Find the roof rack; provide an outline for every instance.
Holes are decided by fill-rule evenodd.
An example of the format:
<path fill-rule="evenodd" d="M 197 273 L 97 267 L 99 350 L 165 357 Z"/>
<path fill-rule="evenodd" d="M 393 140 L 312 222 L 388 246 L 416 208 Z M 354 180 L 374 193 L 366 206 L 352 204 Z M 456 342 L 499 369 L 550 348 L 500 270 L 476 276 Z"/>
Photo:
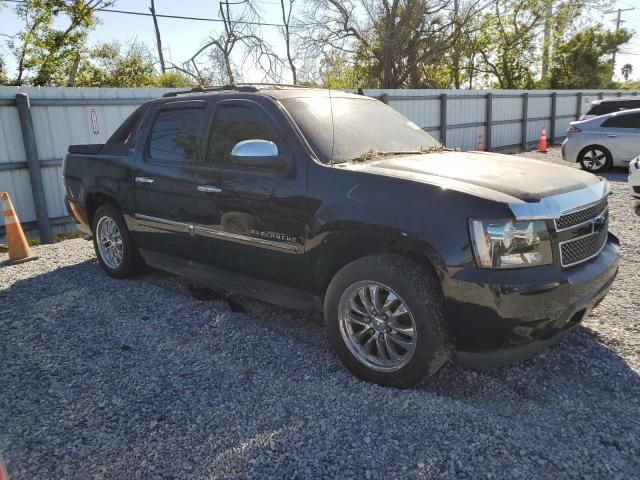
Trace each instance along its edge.
<path fill-rule="evenodd" d="M 249 92 L 255 92 L 259 91 L 259 87 L 269 87 L 300 88 L 313 88 L 308 86 L 287 84 L 271 83 L 238 83 L 234 84 L 228 84 L 220 86 L 202 86 L 194 87 L 189 90 L 185 90 L 165 93 L 162 97 L 174 97 L 180 95 L 192 93 L 201 93 L 215 91 L 222 91 L 233 90 Z"/>

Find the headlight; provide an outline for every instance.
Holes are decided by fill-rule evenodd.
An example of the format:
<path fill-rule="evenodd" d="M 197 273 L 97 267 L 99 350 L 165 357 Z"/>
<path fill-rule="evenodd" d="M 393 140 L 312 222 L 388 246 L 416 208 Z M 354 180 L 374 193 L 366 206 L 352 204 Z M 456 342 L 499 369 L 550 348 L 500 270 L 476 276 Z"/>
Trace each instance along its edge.
<path fill-rule="evenodd" d="M 553 260 L 550 240 L 545 221 L 516 221 L 508 219 L 502 220 L 488 220 L 470 219 L 470 232 L 476 259 L 478 266 L 484 268 L 513 268 L 551 264 Z"/>

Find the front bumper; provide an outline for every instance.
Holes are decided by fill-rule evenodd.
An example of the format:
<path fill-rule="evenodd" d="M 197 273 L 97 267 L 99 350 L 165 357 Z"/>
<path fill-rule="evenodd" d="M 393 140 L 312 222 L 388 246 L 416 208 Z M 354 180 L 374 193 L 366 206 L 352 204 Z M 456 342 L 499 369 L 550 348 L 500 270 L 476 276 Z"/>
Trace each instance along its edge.
<path fill-rule="evenodd" d="M 465 269 L 454 274 L 444 285 L 447 314 L 454 338 L 458 363 L 477 368 L 485 368 L 503 365 L 524 359 L 558 340 L 565 331 L 580 323 L 586 314 L 604 298 L 617 274 L 619 252 L 618 239 L 610 233 L 607 243 L 599 255 L 587 263 L 568 269 L 562 269 L 556 265 L 509 270 Z"/>

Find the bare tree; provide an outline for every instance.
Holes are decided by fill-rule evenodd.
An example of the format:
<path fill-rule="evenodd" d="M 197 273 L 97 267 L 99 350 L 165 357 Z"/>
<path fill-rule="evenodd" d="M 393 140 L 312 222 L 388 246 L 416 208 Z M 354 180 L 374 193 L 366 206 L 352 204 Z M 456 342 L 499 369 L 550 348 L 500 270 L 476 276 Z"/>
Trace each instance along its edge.
<path fill-rule="evenodd" d="M 280 81 L 282 73 L 283 62 L 262 38 L 260 30 L 261 17 L 253 4 L 248 0 L 233 3 L 226 1 L 220 2 L 219 15 L 224 23 L 224 31 L 218 34 L 212 34 L 207 40 L 179 69 L 198 81 L 203 77 L 200 59 L 204 54 L 230 84 L 235 84 L 240 74 L 233 59 L 235 55 L 240 56 L 243 65 L 251 58 L 257 67 L 264 72 L 265 80 L 276 82 Z"/>
<path fill-rule="evenodd" d="M 479 0 L 472 0 L 465 8 L 457 2 L 453 7 L 457 11 L 455 15 L 450 14 L 452 6 L 448 0 L 314 0 L 305 17 L 314 18 L 307 27 L 307 47 L 319 50 L 336 49 L 350 55 L 361 64 L 365 65 L 381 88 L 424 87 L 424 65 L 437 63 L 449 50 L 468 20 Z"/>
<path fill-rule="evenodd" d="M 292 52 L 292 33 L 291 29 L 293 8 L 295 0 L 280 0 L 281 9 L 283 25 L 282 29 L 282 33 L 285 41 L 287 61 L 292 74 L 293 84 L 297 84 L 297 71 Z"/>

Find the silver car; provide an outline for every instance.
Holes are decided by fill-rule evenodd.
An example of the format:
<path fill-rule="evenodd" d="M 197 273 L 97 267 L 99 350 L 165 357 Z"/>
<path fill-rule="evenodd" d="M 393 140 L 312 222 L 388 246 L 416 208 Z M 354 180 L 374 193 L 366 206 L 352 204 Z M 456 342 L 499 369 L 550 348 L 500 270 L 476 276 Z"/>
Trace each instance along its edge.
<path fill-rule="evenodd" d="M 592 172 L 600 172 L 608 169 L 612 166 L 627 166 L 629 162 L 640 154 L 640 108 L 636 108 L 603 115 L 581 121 L 571 122 L 567 132 L 567 137 L 562 144 L 562 156 L 565 161 L 574 162 L 579 162 L 583 169 Z"/>

